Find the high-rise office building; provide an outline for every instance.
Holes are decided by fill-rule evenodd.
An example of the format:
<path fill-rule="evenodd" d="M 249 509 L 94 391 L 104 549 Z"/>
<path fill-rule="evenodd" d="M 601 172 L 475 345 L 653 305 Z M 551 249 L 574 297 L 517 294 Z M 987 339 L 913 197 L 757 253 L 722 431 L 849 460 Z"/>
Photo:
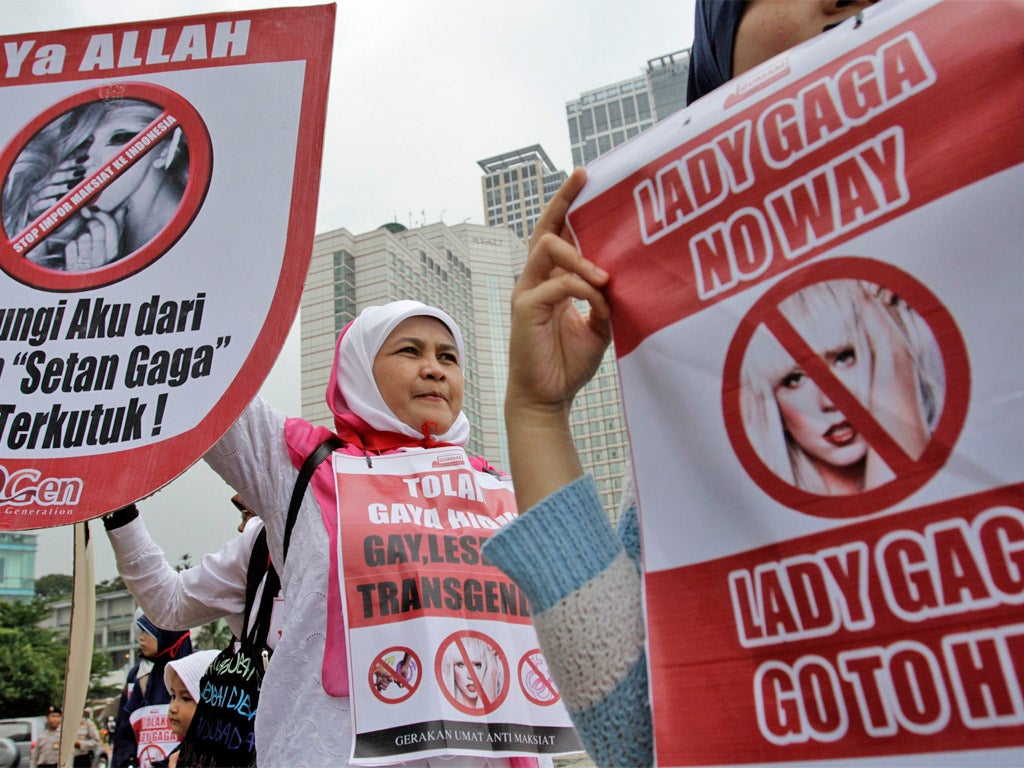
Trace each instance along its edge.
<path fill-rule="evenodd" d="M 578 99 L 565 103 L 574 165 L 583 166 L 685 106 L 686 88 L 689 63 L 689 48 L 648 60 L 644 74 L 583 93 Z"/>
<path fill-rule="evenodd" d="M 342 228 L 317 235 L 301 305 L 302 414 L 309 422 L 331 426 L 334 422 L 325 402 L 325 393 L 339 331 L 365 307 L 399 299 L 413 299 L 445 309 L 461 327 L 466 347 L 466 390 L 463 408 L 473 428 L 468 452 L 485 456 L 498 466 L 508 468 L 508 451 L 503 419 L 511 290 L 525 260 L 526 250 L 522 237 L 511 231 L 472 224 L 447 225 L 435 223 L 411 230 L 394 223 L 357 236 Z"/>
<path fill-rule="evenodd" d="M 94 633 L 94 653 L 107 655 L 111 659 L 113 672 L 104 683 L 124 683 L 125 671 L 135 663 L 138 649 L 138 635 L 134 614 L 138 605 L 131 593 L 124 589 L 111 592 L 96 593 L 96 605 Z M 71 599 L 55 601 L 49 604 L 50 614 L 40 625 L 46 628 L 54 630 L 61 641 L 67 642 L 70 631 L 72 604 Z"/>
<path fill-rule="evenodd" d="M 529 238 L 544 206 L 567 178 L 567 173 L 556 168 L 540 145 L 534 145 L 478 161 L 483 172 L 482 187 L 486 223 L 490 226 L 499 227 L 505 226 L 512 230 L 521 238 Z"/>

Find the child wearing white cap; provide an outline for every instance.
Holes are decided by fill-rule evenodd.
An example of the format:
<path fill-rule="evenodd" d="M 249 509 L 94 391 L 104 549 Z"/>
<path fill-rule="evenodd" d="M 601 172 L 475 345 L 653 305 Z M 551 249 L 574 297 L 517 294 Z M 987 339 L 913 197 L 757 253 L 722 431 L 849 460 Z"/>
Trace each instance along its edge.
<path fill-rule="evenodd" d="M 164 682 L 171 696 L 168 711 L 168 720 L 171 728 L 179 739 L 183 739 L 191 724 L 201 693 L 200 683 L 207 668 L 219 654 L 218 649 L 195 652 L 190 655 L 167 663 L 164 669 Z M 175 768 L 179 752 L 175 749 L 169 756 L 168 768 Z"/>

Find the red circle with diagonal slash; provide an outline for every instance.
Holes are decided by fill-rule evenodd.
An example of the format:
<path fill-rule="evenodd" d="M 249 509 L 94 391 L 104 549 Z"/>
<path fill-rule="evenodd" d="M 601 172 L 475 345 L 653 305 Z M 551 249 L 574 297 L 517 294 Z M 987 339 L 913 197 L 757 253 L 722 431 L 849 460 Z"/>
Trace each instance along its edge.
<path fill-rule="evenodd" d="M 471 630 L 461 630 L 450 635 L 440 644 L 435 659 L 435 673 L 438 684 L 446 699 L 458 710 L 468 715 L 483 715 L 493 713 L 506 699 L 510 686 L 510 670 L 508 662 L 500 646 L 491 638 L 485 634 Z M 495 659 L 502 665 L 502 685 L 492 698 L 489 698 L 478 676 L 472 660 L 463 642 L 467 637 L 481 641 L 493 650 Z M 458 700 L 454 691 L 450 690 L 443 674 L 443 659 L 449 647 L 454 645 L 462 660 L 479 697 L 480 707 L 471 707 Z"/>
<path fill-rule="evenodd" d="M 518 675 L 521 687 L 527 699 L 538 706 L 550 706 L 560 701 L 560 695 L 551 677 L 546 660 L 539 648 L 535 648 L 523 655 L 518 666 Z"/>
<path fill-rule="evenodd" d="M 377 699 L 388 704 L 396 704 L 406 700 L 416 691 L 422 678 L 422 666 L 418 656 L 409 648 L 399 646 L 389 648 L 378 654 L 370 665 L 368 673 L 368 681 L 371 691 Z M 414 677 L 408 679 L 397 670 L 396 665 L 389 664 L 388 657 L 399 657 L 408 656 L 415 671 Z M 377 688 L 375 673 L 378 669 L 390 675 L 390 684 L 382 691 Z M 398 691 L 395 696 L 385 695 L 391 684 L 397 686 Z"/>
<path fill-rule="evenodd" d="M 970 389 L 970 369 L 966 348 L 961 333 L 949 311 L 925 286 L 908 274 L 889 264 L 859 257 L 841 257 L 813 264 L 783 278 L 760 298 L 741 321 L 726 356 L 723 373 L 722 398 L 725 425 L 731 443 L 741 463 L 756 483 L 774 499 L 800 512 L 827 518 L 847 518 L 875 513 L 902 500 L 926 484 L 946 463 L 965 421 Z M 916 459 L 905 454 L 886 430 L 839 380 L 824 373 L 825 366 L 778 309 L 782 301 L 810 285 L 837 280 L 858 280 L 872 283 L 900 297 L 926 322 L 937 344 L 944 370 L 945 389 L 941 410 L 924 451 Z M 763 325 L 801 363 L 810 363 L 806 372 L 823 391 L 827 390 L 837 407 L 894 471 L 895 478 L 878 486 L 852 495 L 821 495 L 796 486 L 774 473 L 754 448 L 743 421 L 741 371 L 744 358 L 755 331 Z"/>
<path fill-rule="evenodd" d="M 9 232 L 0 218 L 0 267 L 13 278 L 28 285 L 50 291 L 79 291 L 111 284 L 143 269 L 164 254 L 183 234 L 197 215 L 208 189 L 212 172 L 212 145 L 206 125 L 196 109 L 180 95 L 164 87 L 149 83 L 127 82 L 96 87 L 71 96 L 50 107 L 22 128 L 0 154 L 0 177 L 6 185 L 15 164 L 31 140 L 44 128 L 76 108 L 90 103 L 103 104 L 118 100 L 132 100 L 146 103 L 156 108 L 157 116 L 133 138 L 124 143 L 123 147 L 139 146 L 131 152 L 113 150 L 106 167 L 83 178 L 53 204 L 16 232 Z M 26 255 L 72 221 L 106 189 L 117 184 L 119 178 L 152 151 L 172 138 L 177 127 L 183 134 L 188 150 L 188 177 L 176 209 L 156 234 L 135 250 L 105 265 L 79 271 L 64 271 L 33 263 Z"/>

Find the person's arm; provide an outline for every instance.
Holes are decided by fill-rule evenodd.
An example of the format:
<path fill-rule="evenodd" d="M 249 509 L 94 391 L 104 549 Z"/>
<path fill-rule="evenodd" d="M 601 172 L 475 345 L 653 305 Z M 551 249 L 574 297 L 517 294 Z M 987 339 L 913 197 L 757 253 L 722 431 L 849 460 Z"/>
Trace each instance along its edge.
<path fill-rule="evenodd" d="M 94 752 L 98 747 L 100 742 L 98 730 L 91 719 L 85 719 L 79 730 L 78 739 L 75 747 L 85 752 Z"/>
<path fill-rule="evenodd" d="M 225 434 L 204 456 L 204 460 L 225 482 L 240 494 L 266 524 L 272 560 L 279 563 L 283 560 L 279 545 L 283 538 L 289 502 L 298 472 L 291 462 L 284 440 L 285 416 L 258 395 Z"/>
<path fill-rule="evenodd" d="M 602 291 L 609 275 L 585 259 L 569 240 L 564 217 L 586 180 L 585 172 L 578 168 L 565 182 L 544 211 L 532 235 L 528 260 L 512 294 L 512 324 L 509 353 L 509 376 L 505 404 L 511 467 L 519 510 L 526 510 L 558 489 L 584 474 L 569 427 L 571 406 L 576 393 L 593 377 L 610 342 L 609 309 Z M 574 300 L 586 301 L 591 309 L 586 316 L 577 310 Z"/>
<path fill-rule="evenodd" d="M 246 577 L 250 554 L 260 526 L 251 524 L 238 536 L 230 540 L 217 552 L 204 555 L 198 565 L 180 572 L 175 571 L 167 562 L 164 552 L 151 538 L 135 507 L 132 505 L 104 518 L 104 525 L 116 557 L 119 574 L 145 614 L 159 626 L 171 629 L 186 629 L 225 617 L 235 634 L 241 631 L 241 617 L 244 610 Z"/>
<path fill-rule="evenodd" d="M 610 339 L 608 306 L 602 291 L 609 276 L 586 260 L 566 238 L 565 213 L 586 179 L 578 169 L 561 188 L 536 227 L 527 264 L 513 294 L 509 380 L 505 408 L 512 476 L 521 517 L 497 532 L 483 548 L 487 557 L 513 579 L 527 595 L 541 647 L 585 748 L 598 765 L 650 765 L 653 759 L 653 741 L 647 681 L 640 575 L 634 562 L 609 523 L 592 477 L 585 476 L 572 438 L 569 419 L 574 396 L 596 372 Z M 591 310 L 586 317 L 576 310 L 575 300 L 587 301 Z"/>
<path fill-rule="evenodd" d="M 494 534 L 484 547 L 484 555 L 516 582 L 527 597 L 543 654 L 587 752 L 598 765 L 650 765 L 653 759 L 651 718 L 648 693 L 640 575 L 622 540 L 610 527 L 592 476 L 587 475 L 570 483 Z M 625 519 L 635 519 L 635 507 Z"/>
<path fill-rule="evenodd" d="M 137 671 L 137 665 L 129 671 L 127 683 L 122 692 L 115 721 L 115 727 L 111 737 L 112 751 L 110 764 L 112 768 L 124 768 L 135 764 L 137 755 L 137 744 L 134 730 L 131 725 L 130 714 L 127 710 L 128 686 L 134 684 Z"/>

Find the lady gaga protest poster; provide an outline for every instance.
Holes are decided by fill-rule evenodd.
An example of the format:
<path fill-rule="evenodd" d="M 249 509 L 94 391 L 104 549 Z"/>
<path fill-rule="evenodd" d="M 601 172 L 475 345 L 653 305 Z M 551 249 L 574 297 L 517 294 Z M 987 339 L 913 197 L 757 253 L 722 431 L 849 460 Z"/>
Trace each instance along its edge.
<path fill-rule="evenodd" d="M 569 219 L 583 253 L 609 270 L 615 341 L 634 460 L 643 536 L 650 676 L 657 762 L 664 765 L 779 763 L 816 760 L 893 765 L 1020 765 L 1024 758 L 1024 450 L 1021 353 L 1024 218 L 1024 77 L 1020 58 L 1024 12 L 1020 3 L 881 3 L 820 37 L 764 63 L 591 166 L 589 182 Z"/>
<path fill-rule="evenodd" d="M 333 656 L 330 640 L 325 664 L 349 670 L 354 737 L 352 764 L 391 764 L 396 761 L 439 756 L 489 758 L 556 756 L 580 751 L 576 733 L 543 657 L 532 623 L 529 603 L 513 582 L 481 555 L 482 546 L 497 529 L 518 515 L 510 477 L 475 470 L 461 447 L 448 447 L 374 457 L 334 455 L 335 482 L 339 489 L 338 526 L 339 585 L 347 635 L 345 658 Z"/>
<path fill-rule="evenodd" d="M 322 6 L 208 15 L 1 37 L 3 110 L 0 116 L 0 294 L 0 530 L 34 528 L 85 520 L 153 492 L 189 467 L 219 438 L 255 394 L 281 348 L 298 305 L 313 240 L 335 6 Z"/>

